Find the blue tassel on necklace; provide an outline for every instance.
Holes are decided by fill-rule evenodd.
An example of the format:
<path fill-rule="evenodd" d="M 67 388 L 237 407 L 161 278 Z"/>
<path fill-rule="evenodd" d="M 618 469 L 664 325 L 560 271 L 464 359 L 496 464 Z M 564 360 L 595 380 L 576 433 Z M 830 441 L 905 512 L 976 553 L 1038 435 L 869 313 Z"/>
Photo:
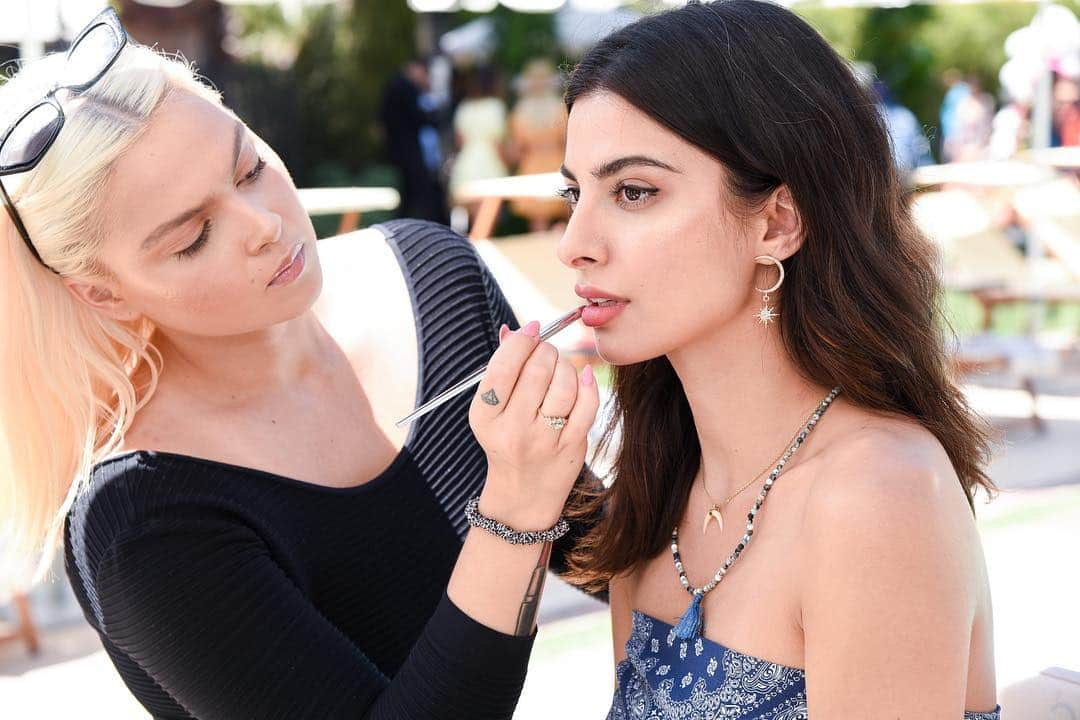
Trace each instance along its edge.
<path fill-rule="evenodd" d="M 703 593 L 696 592 L 690 605 L 675 628 L 675 636 L 682 640 L 693 640 L 701 634 L 703 627 L 703 622 L 701 604 L 703 597 Z"/>

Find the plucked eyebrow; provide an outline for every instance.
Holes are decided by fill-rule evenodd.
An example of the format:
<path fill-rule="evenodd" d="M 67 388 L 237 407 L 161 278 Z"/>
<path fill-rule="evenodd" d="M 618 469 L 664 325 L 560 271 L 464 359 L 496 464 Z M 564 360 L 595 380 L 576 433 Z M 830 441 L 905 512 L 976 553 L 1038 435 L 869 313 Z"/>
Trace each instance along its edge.
<path fill-rule="evenodd" d="M 682 171 L 660 160 L 642 155 L 632 155 L 610 160 L 594 168 L 591 173 L 596 180 L 602 180 L 618 173 L 627 168 L 640 166 L 653 167 L 681 174 Z M 560 170 L 562 175 L 573 181 L 577 181 L 577 177 L 564 164 Z"/>
<path fill-rule="evenodd" d="M 143 240 L 141 247 L 142 252 L 149 252 L 170 232 L 176 228 L 181 226 L 203 212 L 213 199 L 215 193 L 211 193 L 197 206 L 184 212 L 172 219 L 160 225 Z M 243 123 L 238 120 L 234 127 L 233 150 L 233 172 L 235 173 L 239 160 L 240 152 L 242 148 L 245 130 Z"/>

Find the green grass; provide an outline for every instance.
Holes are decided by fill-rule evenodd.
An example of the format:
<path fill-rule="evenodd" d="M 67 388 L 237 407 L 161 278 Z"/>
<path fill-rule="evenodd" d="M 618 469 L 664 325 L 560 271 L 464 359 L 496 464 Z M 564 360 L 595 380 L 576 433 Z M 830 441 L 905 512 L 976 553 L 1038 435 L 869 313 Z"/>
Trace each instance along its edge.
<path fill-rule="evenodd" d="M 613 380 L 613 374 L 611 366 L 607 364 L 603 364 L 594 366 L 594 370 L 595 376 L 600 387 L 609 390 L 611 389 Z"/>
<path fill-rule="evenodd" d="M 554 660 L 561 654 L 574 651 L 589 645 L 610 643 L 610 618 L 607 612 L 596 612 L 544 626 L 544 630 L 538 635 L 533 657 L 546 661 Z"/>
<path fill-rule="evenodd" d="M 979 304 L 970 293 L 947 291 L 944 297 L 943 308 L 945 317 L 960 337 L 980 332 L 982 313 Z M 1007 335 L 1021 335 L 1027 331 L 1032 310 L 1028 303 L 1020 302 L 998 305 L 991 316 L 990 331 L 996 334 Z M 1038 324 L 1043 330 L 1080 333 L 1080 303 L 1061 303 L 1044 306 L 1042 321 Z"/>
<path fill-rule="evenodd" d="M 984 534 L 1052 520 L 1056 522 L 1063 522 L 1072 515 L 1076 523 L 1080 526 L 1080 486 L 1064 494 L 1057 492 L 1046 494 L 1041 494 L 1034 499 L 993 517 L 978 520 L 979 528 Z"/>

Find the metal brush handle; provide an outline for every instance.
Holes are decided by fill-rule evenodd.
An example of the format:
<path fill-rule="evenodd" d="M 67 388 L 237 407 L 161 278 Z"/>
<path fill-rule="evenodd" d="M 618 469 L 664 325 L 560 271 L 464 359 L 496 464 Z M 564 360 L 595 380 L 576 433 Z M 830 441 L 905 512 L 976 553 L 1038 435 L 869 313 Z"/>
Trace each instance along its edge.
<path fill-rule="evenodd" d="M 487 364 L 461 381 L 417 408 L 411 413 L 397 422 L 396 427 L 403 427 L 444 404 L 450 400 L 477 385 L 487 369 Z M 569 312 L 541 329 L 539 337 L 541 342 L 549 339 L 578 320 L 581 316 L 582 307 Z"/>

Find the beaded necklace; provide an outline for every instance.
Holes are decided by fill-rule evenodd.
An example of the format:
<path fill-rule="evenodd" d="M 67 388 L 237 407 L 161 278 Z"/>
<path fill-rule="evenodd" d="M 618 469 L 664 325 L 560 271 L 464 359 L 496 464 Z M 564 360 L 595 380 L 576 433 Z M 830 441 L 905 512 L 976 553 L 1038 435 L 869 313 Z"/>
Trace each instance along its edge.
<path fill-rule="evenodd" d="M 681 584 L 692 597 L 690 605 L 675 628 L 675 636 L 683 640 L 692 640 L 703 633 L 703 613 L 701 609 L 702 598 L 721 582 L 731 566 L 740 556 L 753 537 L 755 519 L 776 479 L 839 393 L 841 387 L 834 387 L 822 401 L 764 482 L 763 486 L 747 517 L 746 531 L 733 551 L 709 582 L 700 587 L 694 587 L 687 578 L 678 547 L 678 525 L 673 529 L 671 547 L 675 567 Z"/>

